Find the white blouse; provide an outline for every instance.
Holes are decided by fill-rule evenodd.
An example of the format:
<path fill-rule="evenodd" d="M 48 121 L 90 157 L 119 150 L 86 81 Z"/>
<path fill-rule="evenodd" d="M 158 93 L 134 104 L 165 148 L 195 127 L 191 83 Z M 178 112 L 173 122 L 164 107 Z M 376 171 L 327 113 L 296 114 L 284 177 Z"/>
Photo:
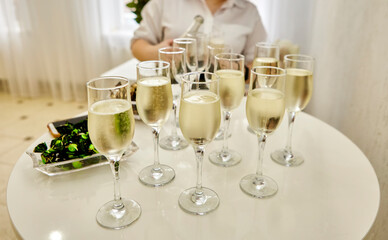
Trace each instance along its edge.
<path fill-rule="evenodd" d="M 232 47 L 232 52 L 244 54 L 247 63 L 252 62 L 254 57 L 254 48 L 256 43 L 262 41 L 266 41 L 266 32 L 257 9 L 255 5 L 246 0 L 227 0 L 219 10 L 213 15 L 211 13 L 206 4 L 205 0 L 150 0 L 142 10 L 142 15 L 143 19 L 134 34 L 133 40 L 141 38 L 146 40 L 152 44 L 156 44 L 166 39 L 173 39 L 181 36 L 190 25 L 196 15 L 200 15 L 204 17 L 204 23 L 199 30 L 209 34 L 215 28 L 220 29 L 224 34 L 224 42 Z"/>

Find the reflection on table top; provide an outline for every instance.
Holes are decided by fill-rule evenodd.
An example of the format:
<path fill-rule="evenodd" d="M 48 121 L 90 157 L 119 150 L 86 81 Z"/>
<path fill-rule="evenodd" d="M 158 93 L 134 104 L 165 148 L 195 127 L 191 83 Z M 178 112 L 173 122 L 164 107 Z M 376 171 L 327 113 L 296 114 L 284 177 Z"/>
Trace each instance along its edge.
<path fill-rule="evenodd" d="M 185 189 L 195 185 L 196 178 L 194 153 L 191 147 L 175 152 L 160 150 L 160 161 L 171 166 L 176 170 L 176 177 L 173 182 L 165 186 L 157 188 L 146 187 L 138 181 L 137 176 L 141 169 L 153 162 L 152 134 L 150 129 L 140 121 L 136 121 L 135 141 L 140 148 L 129 160 L 122 163 L 121 174 L 121 184 L 122 196 L 131 198 L 139 202 L 143 211 L 139 220 L 132 225 L 122 230 L 110 230 L 102 228 L 96 223 L 95 216 L 100 206 L 113 198 L 113 184 L 111 171 L 108 166 L 100 167 L 63 176 L 49 177 L 33 169 L 31 159 L 24 153 L 16 164 L 9 180 L 7 194 L 7 202 L 11 218 L 16 228 L 22 237 L 28 239 L 232 239 L 360 239 L 366 234 L 373 223 L 378 210 L 380 195 L 378 182 L 374 170 L 365 155 L 347 138 L 332 127 L 305 113 L 298 114 L 294 128 L 293 147 L 302 152 L 306 159 L 305 163 L 299 167 L 289 168 L 278 165 L 269 159 L 269 153 L 285 145 L 287 129 L 286 118 L 275 134 L 269 137 L 265 152 L 264 173 L 277 181 L 280 190 L 274 197 L 267 199 L 255 199 L 244 194 L 239 187 L 239 180 L 247 174 L 255 172 L 257 164 L 257 137 L 247 131 L 244 99 L 239 109 L 233 111 L 232 124 L 232 136 L 229 140 L 229 147 L 242 153 L 243 159 L 240 164 L 230 168 L 222 168 L 211 164 L 207 158 L 209 152 L 222 146 L 222 141 L 214 141 L 207 147 L 203 170 L 203 185 L 217 191 L 221 201 L 219 208 L 206 216 L 195 216 L 185 213 L 179 208 L 177 200 L 180 193 Z M 167 124 L 160 137 L 167 134 L 169 125 Z"/>

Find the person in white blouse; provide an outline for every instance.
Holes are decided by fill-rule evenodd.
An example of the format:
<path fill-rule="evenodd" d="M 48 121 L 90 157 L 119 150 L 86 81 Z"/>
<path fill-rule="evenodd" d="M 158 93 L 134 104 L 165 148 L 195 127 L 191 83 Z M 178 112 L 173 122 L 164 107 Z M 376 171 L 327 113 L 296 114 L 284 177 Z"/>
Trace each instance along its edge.
<path fill-rule="evenodd" d="M 174 38 L 180 37 L 191 24 L 196 15 L 200 15 L 205 19 L 200 31 L 210 34 L 214 28 L 218 28 L 224 33 L 224 42 L 232 47 L 233 52 L 244 54 L 247 66 L 253 61 L 255 44 L 258 42 L 266 40 L 266 32 L 256 6 L 247 0 L 150 0 L 144 7 L 142 11 L 142 20 L 131 42 L 131 49 L 134 56 L 141 61 L 158 59 L 158 48 L 165 47 L 171 45 Z"/>

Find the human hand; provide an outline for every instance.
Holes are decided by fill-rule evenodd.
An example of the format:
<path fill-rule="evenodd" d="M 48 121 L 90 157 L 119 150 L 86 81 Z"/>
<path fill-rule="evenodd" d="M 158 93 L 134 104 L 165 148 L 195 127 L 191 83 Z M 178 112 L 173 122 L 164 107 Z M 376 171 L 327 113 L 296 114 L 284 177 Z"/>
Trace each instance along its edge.
<path fill-rule="evenodd" d="M 173 39 L 167 39 L 163 41 L 156 45 L 158 49 L 171 46 L 173 45 Z"/>

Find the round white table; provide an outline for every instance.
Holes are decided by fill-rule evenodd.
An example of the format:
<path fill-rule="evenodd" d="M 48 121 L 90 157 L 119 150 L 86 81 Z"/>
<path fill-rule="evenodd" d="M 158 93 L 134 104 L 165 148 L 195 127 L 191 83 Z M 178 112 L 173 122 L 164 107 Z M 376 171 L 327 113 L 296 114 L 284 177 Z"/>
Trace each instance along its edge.
<path fill-rule="evenodd" d="M 19 234 L 25 239 L 140 239 L 148 240 L 177 239 L 314 239 L 362 239 L 366 234 L 374 222 L 379 206 L 380 195 L 377 177 L 369 161 L 356 145 L 334 128 L 303 112 L 297 116 L 294 129 L 293 147 L 304 154 L 306 161 L 301 166 L 293 168 L 284 167 L 273 162 L 269 157 L 270 152 L 284 146 L 287 130 L 287 119 L 285 118 L 277 132 L 269 137 L 265 151 L 264 173 L 277 181 L 279 190 L 275 196 L 267 199 L 255 199 L 243 193 L 239 187 L 239 182 L 242 177 L 256 171 L 258 146 L 256 136 L 247 131 L 247 122 L 245 118 L 245 98 L 239 109 L 233 111 L 232 124 L 232 136 L 229 140 L 229 147 L 243 154 L 243 161 L 234 167 L 224 168 L 213 165 L 207 158 L 209 152 L 222 146 L 222 141 L 213 141 L 207 148 L 203 168 L 203 185 L 216 191 L 220 198 L 220 206 L 215 211 L 203 216 L 193 216 L 181 210 L 177 201 L 179 195 L 184 189 L 195 186 L 196 178 L 194 151 L 191 147 L 177 152 L 160 150 L 160 161 L 171 166 L 176 170 L 176 178 L 168 185 L 156 188 L 144 186 L 138 181 L 137 176 L 141 169 L 153 162 L 152 131 L 140 121 L 136 121 L 135 140 L 140 149 L 126 161 L 121 163 L 121 184 L 122 196 L 136 200 L 142 206 L 142 214 L 138 221 L 123 230 L 111 230 L 98 226 L 95 216 L 100 206 L 113 198 L 113 186 L 112 173 L 107 165 L 61 176 L 49 177 L 33 169 L 31 160 L 25 153 L 18 160 L 9 179 L 7 194 L 7 203 L 11 219 Z M 168 132 L 168 123 L 163 134 Z"/>

